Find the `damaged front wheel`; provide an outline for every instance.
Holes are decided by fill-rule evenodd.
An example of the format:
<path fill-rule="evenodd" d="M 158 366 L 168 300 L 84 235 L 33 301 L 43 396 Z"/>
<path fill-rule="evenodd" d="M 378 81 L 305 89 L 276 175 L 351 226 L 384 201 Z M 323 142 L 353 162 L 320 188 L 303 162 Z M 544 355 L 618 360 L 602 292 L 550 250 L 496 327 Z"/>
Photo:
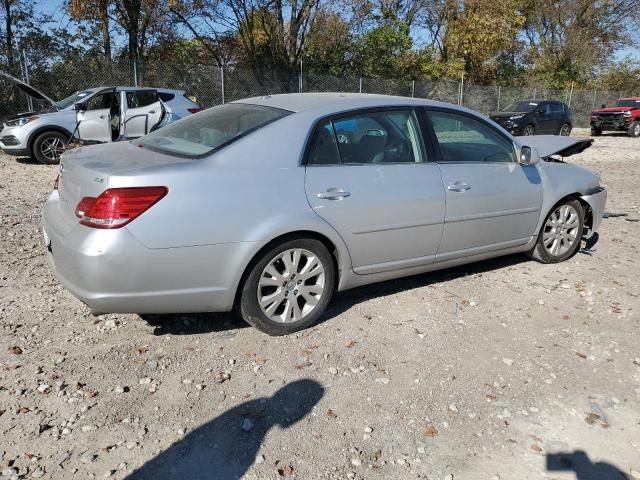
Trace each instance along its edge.
<path fill-rule="evenodd" d="M 528 256 L 542 263 L 558 263 L 568 259 L 577 251 L 581 241 L 584 224 L 584 209 L 577 199 L 566 199 L 553 207 L 542 226 L 536 244 Z"/>

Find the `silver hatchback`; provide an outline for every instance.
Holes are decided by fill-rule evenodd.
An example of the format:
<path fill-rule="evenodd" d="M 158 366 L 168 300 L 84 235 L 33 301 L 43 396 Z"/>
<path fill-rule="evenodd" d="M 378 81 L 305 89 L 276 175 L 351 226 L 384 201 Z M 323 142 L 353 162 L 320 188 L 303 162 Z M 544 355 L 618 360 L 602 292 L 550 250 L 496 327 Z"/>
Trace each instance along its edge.
<path fill-rule="evenodd" d="M 246 321 L 268 334 L 286 334 L 315 324 L 328 305 L 334 291 L 518 252 L 546 263 L 565 261 L 578 250 L 582 238 L 593 237 L 600 223 L 607 196 L 597 174 L 560 159 L 589 147 L 593 140 L 542 136 L 517 140 L 493 122 L 472 111 L 452 105 L 408 98 L 355 94 L 292 94 L 248 99 L 209 109 L 131 142 L 81 148 L 64 154 L 56 189 L 43 207 L 43 226 L 50 264 L 60 281 L 95 312 L 169 313 L 237 310 Z"/>

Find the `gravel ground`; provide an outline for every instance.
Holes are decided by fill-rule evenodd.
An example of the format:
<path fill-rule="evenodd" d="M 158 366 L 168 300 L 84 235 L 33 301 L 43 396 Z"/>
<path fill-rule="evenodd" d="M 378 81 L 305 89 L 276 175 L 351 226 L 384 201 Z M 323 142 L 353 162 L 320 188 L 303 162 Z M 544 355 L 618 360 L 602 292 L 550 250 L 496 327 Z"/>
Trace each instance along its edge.
<path fill-rule="evenodd" d="M 58 285 L 47 267 L 39 224 L 39 211 L 53 184 L 56 168 L 0 155 L 0 474 L 12 477 L 69 479 L 98 478 L 321 479 L 593 479 L 640 478 L 640 304 L 638 238 L 640 234 L 640 144 L 637 139 L 607 136 L 572 161 L 599 171 L 609 191 L 608 211 L 625 213 L 629 216 L 604 219 L 595 255 L 579 254 L 561 265 L 543 265 L 515 256 L 339 293 L 323 323 L 297 335 L 271 339 L 229 315 L 138 316 L 122 315 L 91 316 L 84 306 Z"/>

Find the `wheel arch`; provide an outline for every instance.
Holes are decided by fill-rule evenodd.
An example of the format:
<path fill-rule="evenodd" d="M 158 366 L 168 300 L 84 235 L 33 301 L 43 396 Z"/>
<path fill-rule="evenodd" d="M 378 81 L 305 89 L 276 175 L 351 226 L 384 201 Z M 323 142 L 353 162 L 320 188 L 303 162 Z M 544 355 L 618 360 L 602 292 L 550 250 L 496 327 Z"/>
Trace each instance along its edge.
<path fill-rule="evenodd" d="M 540 232 L 540 230 L 544 224 L 545 220 L 551 212 L 561 204 L 569 200 L 577 200 L 583 208 L 584 214 L 584 226 L 587 227 L 592 228 L 593 224 L 593 216 L 590 205 L 582 198 L 582 194 L 579 192 L 573 192 L 563 196 L 553 203 L 550 208 L 547 209 L 541 217 L 536 234 L 537 236 Z"/>
<path fill-rule="evenodd" d="M 33 146 L 37 138 L 42 134 L 48 132 L 54 132 L 61 133 L 71 139 L 72 133 L 65 128 L 57 125 L 44 125 L 34 130 L 30 135 L 28 142 L 28 150 L 33 157 Z"/>
<path fill-rule="evenodd" d="M 344 274 L 344 270 L 350 261 L 348 258 L 348 252 L 338 247 L 337 241 L 333 240 L 326 235 L 315 230 L 307 229 L 300 229 L 280 234 L 263 244 L 252 256 L 245 266 L 238 282 L 236 286 L 234 298 L 234 309 L 238 304 L 243 286 L 253 267 L 262 257 L 269 250 L 280 244 L 294 239 L 307 238 L 315 239 L 321 242 L 327 248 L 330 253 L 334 263 L 336 277 L 335 282 L 336 288 L 339 287 L 341 278 Z"/>

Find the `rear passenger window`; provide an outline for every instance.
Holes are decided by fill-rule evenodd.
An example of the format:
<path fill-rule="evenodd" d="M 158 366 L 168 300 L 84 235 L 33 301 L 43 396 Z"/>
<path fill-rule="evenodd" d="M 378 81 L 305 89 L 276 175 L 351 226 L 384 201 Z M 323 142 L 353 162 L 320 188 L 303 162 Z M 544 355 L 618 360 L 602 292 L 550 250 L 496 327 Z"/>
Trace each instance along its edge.
<path fill-rule="evenodd" d="M 174 99 L 175 97 L 175 95 L 171 93 L 162 92 L 158 92 L 158 95 L 163 102 L 168 102 Z"/>
<path fill-rule="evenodd" d="M 317 127 L 311 142 L 307 163 L 311 165 L 325 165 L 340 164 L 340 158 L 332 125 L 329 121 Z"/>
<path fill-rule="evenodd" d="M 551 103 L 550 106 L 551 112 L 563 112 L 564 110 L 564 108 L 562 104 L 558 103 Z"/>
<path fill-rule="evenodd" d="M 153 91 L 137 91 L 133 92 L 127 92 L 126 95 L 127 100 L 127 104 L 129 108 L 138 108 L 147 106 L 152 104 L 158 101 L 157 92 Z"/>
<path fill-rule="evenodd" d="M 472 162 L 476 163 L 483 162 L 489 163 L 502 162 L 511 162 L 515 160 L 514 146 L 509 141 L 481 121 L 468 116 L 450 112 L 431 111 L 427 113 L 440 147 L 441 161 L 446 162 Z"/>

